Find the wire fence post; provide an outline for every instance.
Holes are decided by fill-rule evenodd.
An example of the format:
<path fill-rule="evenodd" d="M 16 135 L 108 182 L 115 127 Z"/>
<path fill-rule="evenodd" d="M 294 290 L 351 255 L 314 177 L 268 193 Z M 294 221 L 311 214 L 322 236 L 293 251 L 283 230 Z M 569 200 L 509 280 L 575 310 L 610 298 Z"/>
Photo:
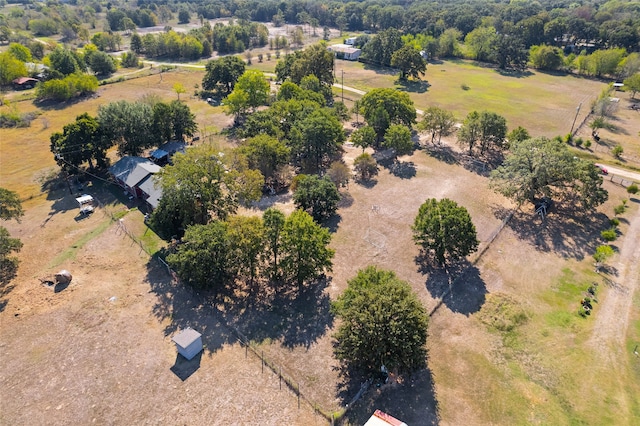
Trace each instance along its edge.
<path fill-rule="evenodd" d="M 299 410 L 300 408 L 300 385 L 298 381 L 297 391 L 298 407 Z"/>
<path fill-rule="evenodd" d="M 248 344 L 249 343 L 245 344 L 245 358 L 249 357 L 248 356 Z"/>
<path fill-rule="evenodd" d="M 279 388 L 281 391 L 282 387 L 282 369 L 280 365 L 279 370 Z"/>
<path fill-rule="evenodd" d="M 261 351 L 261 355 L 262 369 L 262 373 L 264 373 L 264 353 L 265 352 Z"/>

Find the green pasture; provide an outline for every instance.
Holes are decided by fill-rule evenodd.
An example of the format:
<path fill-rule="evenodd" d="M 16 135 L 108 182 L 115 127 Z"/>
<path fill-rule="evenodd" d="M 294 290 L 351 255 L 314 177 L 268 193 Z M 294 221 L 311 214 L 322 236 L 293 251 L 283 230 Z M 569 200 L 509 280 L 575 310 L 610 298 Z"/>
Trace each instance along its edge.
<path fill-rule="evenodd" d="M 490 334 L 498 336 L 500 343 L 491 355 L 465 352 L 456 354 L 468 367 L 463 378 L 446 369 L 438 376 L 447 386 L 464 387 L 473 394 L 479 422 L 489 424 L 554 424 L 558 425 L 591 424 L 607 425 L 620 424 L 638 424 L 640 418 L 640 359 L 633 354 L 634 346 L 640 343 L 640 317 L 636 308 L 635 320 L 630 328 L 627 344 L 619 348 L 607 348 L 600 352 L 590 341 L 594 321 L 599 313 L 598 303 L 594 303 L 594 313 L 585 319 L 577 315 L 579 302 L 588 286 L 599 278 L 585 262 L 564 269 L 554 280 L 552 286 L 521 304 L 528 307 L 528 321 L 513 328 L 498 330 L 485 320 L 482 310 L 477 316 Z M 517 309 L 503 306 L 502 310 L 490 312 L 489 317 L 493 323 L 508 323 L 510 318 L 497 318 L 501 315 L 512 315 Z M 615 364 L 603 353 L 625 351 Z M 596 295 L 602 300 L 610 290 L 601 284 Z M 444 402 L 443 411 L 456 410 Z M 640 299 L 636 297 L 635 307 L 640 307 Z M 486 303 L 483 310 L 489 307 L 491 303 Z"/>
<path fill-rule="evenodd" d="M 472 110 L 486 110 L 495 112 L 507 118 L 509 128 L 520 126 L 527 128 L 533 135 L 552 136 L 569 133 L 579 105 L 580 109 L 577 117 L 576 126 L 582 121 L 590 110 L 591 104 L 606 86 L 603 82 L 567 75 L 554 75 L 533 71 L 517 74 L 502 73 L 496 69 L 464 60 L 449 60 L 428 64 L 426 74 L 421 82 L 410 82 L 406 84 L 399 84 L 396 73 L 393 69 L 373 67 L 357 62 L 337 60 L 336 65 L 336 76 L 340 80 L 344 69 L 344 85 L 367 91 L 375 88 L 392 87 L 409 93 L 418 109 L 424 109 L 430 106 L 438 106 L 453 112 L 460 122 Z"/>

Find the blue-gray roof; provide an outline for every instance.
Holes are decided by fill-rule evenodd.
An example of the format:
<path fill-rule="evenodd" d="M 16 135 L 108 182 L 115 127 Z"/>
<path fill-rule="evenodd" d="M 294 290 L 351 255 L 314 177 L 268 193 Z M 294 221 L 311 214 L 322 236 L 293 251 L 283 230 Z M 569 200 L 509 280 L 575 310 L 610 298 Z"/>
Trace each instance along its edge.
<path fill-rule="evenodd" d="M 141 157 L 125 156 L 109 168 L 110 173 L 117 178 L 122 181 L 128 186 L 132 188 L 136 186 L 148 176 L 156 173 L 160 171 L 161 167 L 146 159 Z"/>
<path fill-rule="evenodd" d="M 162 196 L 162 189 L 155 179 L 153 175 L 148 175 L 138 186 L 139 189 L 149 196 L 146 198 L 146 202 L 154 209 L 158 207 L 159 201 Z"/>

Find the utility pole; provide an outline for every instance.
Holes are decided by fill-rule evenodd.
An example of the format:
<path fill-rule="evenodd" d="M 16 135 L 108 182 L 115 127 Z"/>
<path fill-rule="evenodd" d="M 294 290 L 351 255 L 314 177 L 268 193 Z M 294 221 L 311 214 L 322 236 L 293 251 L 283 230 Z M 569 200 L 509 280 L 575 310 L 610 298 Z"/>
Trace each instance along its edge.
<path fill-rule="evenodd" d="M 581 102 L 576 109 L 576 114 L 573 121 L 570 132 L 573 136 L 573 132 L 575 124 L 581 108 L 582 102 Z"/>
<path fill-rule="evenodd" d="M 341 70 L 342 78 L 342 84 L 341 82 L 342 90 L 342 102 L 344 105 L 344 70 Z"/>

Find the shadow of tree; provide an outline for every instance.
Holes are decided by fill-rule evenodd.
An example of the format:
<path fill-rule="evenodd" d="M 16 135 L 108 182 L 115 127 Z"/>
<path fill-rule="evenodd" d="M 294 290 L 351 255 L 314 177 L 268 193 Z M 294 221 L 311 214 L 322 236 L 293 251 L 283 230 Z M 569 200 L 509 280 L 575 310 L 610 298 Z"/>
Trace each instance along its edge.
<path fill-rule="evenodd" d="M 3 312 L 8 302 L 8 296 L 11 291 L 15 288 L 15 284 L 12 284 L 11 282 L 17 274 L 18 266 L 17 262 L 15 262 L 10 258 L 5 258 L 0 261 L 0 312 Z"/>
<path fill-rule="evenodd" d="M 305 285 L 300 289 L 296 286 L 284 288 L 278 292 L 269 287 L 239 283 L 216 294 L 204 291 L 200 292 L 172 280 L 165 269 L 156 260 L 151 260 L 148 265 L 148 281 L 152 292 L 159 298 L 153 309 L 153 314 L 160 321 L 169 321 L 164 331 L 167 337 L 183 329 L 190 327 L 202 334 L 202 341 L 208 351 L 215 352 L 228 342 L 235 341 L 236 336 L 231 329 L 235 329 L 251 340 L 257 341 L 272 340 L 282 340 L 282 344 L 287 347 L 303 346 L 308 347 L 327 332 L 333 325 L 333 316 L 330 311 L 330 299 L 325 290 L 328 285 L 328 279 L 320 279 L 313 283 Z"/>
<path fill-rule="evenodd" d="M 426 258 L 424 254 L 421 254 L 416 257 L 416 262 L 419 266 L 419 272 L 428 275 L 424 285 L 434 299 L 440 299 L 444 305 L 453 312 L 462 314 L 468 316 L 480 310 L 485 301 L 488 291 L 477 267 L 466 260 L 461 262 L 446 269 L 433 267 L 433 262 Z"/>
<path fill-rule="evenodd" d="M 447 145 L 438 145 L 428 144 L 422 148 L 432 157 L 444 162 L 448 164 L 455 164 L 459 163 L 460 159 L 460 154 Z"/>
<path fill-rule="evenodd" d="M 396 80 L 395 83 L 397 87 L 398 85 L 398 90 L 413 93 L 423 93 L 427 92 L 429 87 L 431 86 L 428 81 L 418 80 Z"/>
<path fill-rule="evenodd" d="M 440 418 L 433 377 L 430 369 L 425 368 L 398 382 L 391 380 L 386 384 L 374 382 L 361 398 L 350 407 L 343 420 L 350 424 L 365 424 L 374 412 L 378 409 L 407 424 L 424 425 L 439 425 Z M 360 387 L 360 382 L 355 380 L 355 386 L 345 386 L 346 383 L 340 383 L 339 394 L 344 404 L 348 404 L 357 393 Z"/>
<path fill-rule="evenodd" d="M 410 179 L 416 176 L 416 168 L 414 162 L 410 161 L 395 161 L 389 165 L 389 170 L 393 175 L 402 179 Z"/>
<path fill-rule="evenodd" d="M 325 290 L 329 284 L 330 278 L 324 278 L 304 286 L 300 289 L 295 286 L 282 288 L 278 291 L 274 291 L 270 288 L 266 289 L 258 289 L 247 286 L 217 298 L 215 305 L 222 320 L 237 329 L 250 340 L 260 341 L 281 339 L 285 347 L 303 346 L 308 348 L 327 332 L 333 326 L 333 316 L 330 310 L 330 299 Z"/>
<path fill-rule="evenodd" d="M 324 220 L 322 224 L 323 225 L 329 230 L 329 232 L 333 233 L 337 232 L 339 226 L 341 221 L 342 221 L 342 216 L 339 214 L 333 214 L 332 216 L 327 219 Z"/>
<path fill-rule="evenodd" d="M 554 207 L 544 220 L 534 213 L 534 207 L 530 204 L 526 203 L 519 209 L 515 211 L 507 226 L 516 234 L 518 238 L 530 244 L 540 251 L 547 252 L 553 252 L 564 258 L 573 258 L 579 260 L 591 255 L 599 244 L 601 231 L 609 227 L 609 219 L 605 214 L 597 212 L 582 213 L 560 209 Z M 505 218 L 511 211 L 500 206 L 493 207 L 495 217 Z"/>
<path fill-rule="evenodd" d="M 371 179 L 364 180 L 360 179 L 356 179 L 355 181 L 357 184 L 366 188 L 369 189 L 373 188 L 378 182 L 377 179 L 373 178 Z"/>
<path fill-rule="evenodd" d="M 535 74 L 531 71 L 527 70 L 523 71 L 512 69 L 497 69 L 496 72 L 502 76 L 516 78 L 524 78 L 529 77 L 534 75 Z"/>
<path fill-rule="evenodd" d="M 191 288 L 174 281 L 167 273 L 166 269 L 159 264 L 155 259 L 151 259 L 147 265 L 147 279 L 150 286 L 150 291 L 156 295 L 157 300 L 152 309 L 153 314 L 160 322 L 169 321 L 164 330 L 164 336 L 171 336 L 179 331 L 189 327 L 201 333 L 204 347 L 211 352 L 215 352 L 228 342 L 235 341 L 234 337 L 226 326 L 220 322 L 207 302 L 206 293 L 198 293 Z"/>

